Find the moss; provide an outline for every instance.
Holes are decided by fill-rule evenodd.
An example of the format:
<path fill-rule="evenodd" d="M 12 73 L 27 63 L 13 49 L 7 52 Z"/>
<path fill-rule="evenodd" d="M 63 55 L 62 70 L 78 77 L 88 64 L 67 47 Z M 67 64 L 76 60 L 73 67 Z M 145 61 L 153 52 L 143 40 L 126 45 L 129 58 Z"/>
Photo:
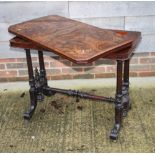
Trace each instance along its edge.
<path fill-rule="evenodd" d="M 24 122 L 22 116 L 23 112 L 27 109 L 29 101 L 29 95 L 26 91 L 24 96 L 22 92 L 15 92 L 1 91 L 0 94 L 0 152 L 155 152 L 155 124 L 152 122 L 155 122 L 155 101 L 154 88 L 137 89 L 133 88 L 131 91 L 132 110 L 128 113 L 128 117 L 123 120 L 123 127 L 117 142 L 113 142 L 109 140 L 109 133 L 113 126 L 114 122 L 114 106 L 108 104 L 104 104 L 104 102 L 98 102 L 80 99 L 80 102 L 77 103 L 75 98 L 70 97 L 57 94 L 53 97 L 45 98 L 44 103 L 38 103 L 36 111 L 30 122 Z M 96 94 L 110 96 L 114 96 L 115 92 L 115 88 L 94 89 L 84 90 Z"/>

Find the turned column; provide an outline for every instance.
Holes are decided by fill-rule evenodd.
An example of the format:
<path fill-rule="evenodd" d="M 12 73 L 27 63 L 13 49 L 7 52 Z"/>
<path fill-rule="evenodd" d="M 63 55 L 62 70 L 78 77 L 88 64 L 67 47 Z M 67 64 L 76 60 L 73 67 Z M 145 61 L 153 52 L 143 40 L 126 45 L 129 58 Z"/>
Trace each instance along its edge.
<path fill-rule="evenodd" d="M 30 49 L 25 49 L 26 53 L 27 65 L 28 69 L 29 81 L 30 88 L 29 92 L 30 96 L 30 106 L 29 110 L 25 113 L 24 114 L 24 119 L 28 119 L 29 120 L 32 116 L 34 112 L 37 105 L 36 93 L 35 82 L 34 76 L 33 73 L 32 61 L 30 51 Z"/>
<path fill-rule="evenodd" d="M 43 51 L 38 51 L 39 64 L 40 68 L 40 77 L 44 86 L 47 86 L 47 82 L 46 73 L 44 61 L 43 55 Z"/>
<path fill-rule="evenodd" d="M 114 127 L 111 132 L 110 137 L 111 139 L 116 140 L 118 138 L 118 134 L 120 130 L 122 123 L 122 112 L 123 108 L 122 103 L 122 74 L 123 62 L 121 60 L 117 60 L 117 75 L 116 90 L 116 94 L 115 109 L 115 123 Z"/>
<path fill-rule="evenodd" d="M 123 97 L 122 101 L 123 99 L 122 103 L 123 101 L 123 115 L 124 117 L 127 116 L 127 112 L 128 112 L 131 106 L 130 104 L 129 91 L 129 71 L 130 59 L 128 59 L 124 61 L 124 74 L 123 85 L 122 89 Z"/>

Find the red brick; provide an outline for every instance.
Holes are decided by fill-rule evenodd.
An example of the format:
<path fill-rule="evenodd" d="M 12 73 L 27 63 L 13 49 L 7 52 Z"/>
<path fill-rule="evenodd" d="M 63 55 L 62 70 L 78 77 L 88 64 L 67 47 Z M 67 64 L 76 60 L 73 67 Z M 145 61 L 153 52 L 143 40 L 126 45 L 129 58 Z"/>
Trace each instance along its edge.
<path fill-rule="evenodd" d="M 155 63 L 155 58 L 140 58 L 140 63 L 143 64 Z"/>
<path fill-rule="evenodd" d="M 62 79 L 61 75 L 58 75 L 54 76 L 50 76 L 50 80 L 62 80 Z"/>
<path fill-rule="evenodd" d="M 1 70 L 5 69 L 5 65 L 4 64 L 0 64 L 0 68 Z"/>
<path fill-rule="evenodd" d="M 37 67 L 38 69 L 39 67 L 39 62 L 34 62 L 32 63 L 33 69 Z"/>
<path fill-rule="evenodd" d="M 32 57 L 32 61 L 38 61 L 38 57 Z"/>
<path fill-rule="evenodd" d="M 153 66 L 151 63 L 150 67 L 150 71 L 155 71 L 155 63 Z"/>
<path fill-rule="evenodd" d="M 150 65 L 130 65 L 130 71 L 149 71 L 150 69 Z"/>
<path fill-rule="evenodd" d="M 95 65 L 97 66 L 100 65 L 112 65 L 116 64 L 116 61 L 115 60 L 105 59 L 101 59 L 103 58 L 100 59 L 95 61 Z"/>
<path fill-rule="evenodd" d="M 45 68 L 50 68 L 50 66 L 49 62 L 45 62 L 44 65 L 45 63 Z"/>
<path fill-rule="evenodd" d="M 155 52 L 151 52 L 151 56 L 155 56 Z"/>
<path fill-rule="evenodd" d="M 17 71 L 0 71 L 0 77 L 8 77 L 17 76 Z"/>
<path fill-rule="evenodd" d="M 60 57 L 58 56 L 44 56 L 44 61 L 49 61 L 49 62 L 57 60 L 60 60 Z"/>
<path fill-rule="evenodd" d="M 129 75 L 131 77 L 137 77 L 138 75 L 138 73 L 136 72 L 130 72 Z"/>
<path fill-rule="evenodd" d="M 48 57 L 47 61 L 45 61 L 45 65 L 47 69 L 48 79 L 56 80 L 71 79 L 85 79 L 102 78 L 115 77 L 116 73 L 116 67 L 115 63 L 110 60 L 99 59 L 98 62 L 96 61 L 92 63 L 85 65 L 78 65 L 60 57 L 56 56 L 55 58 L 51 57 Z M 8 59 L 0 59 L 0 82 L 19 81 L 24 81 L 28 79 L 27 70 L 27 66 L 26 59 L 24 58 L 12 58 Z M 155 76 L 155 52 L 151 52 L 153 53 L 137 53 L 131 60 L 131 64 L 130 68 L 131 68 L 130 76 Z M 38 59 L 37 57 L 33 57 L 33 67 L 38 66 L 39 66 Z M 5 70 L 5 65 L 7 69 L 9 68 L 13 70 Z M 142 64 L 138 64 L 138 59 L 140 63 Z M 96 63 L 96 66 L 93 65 Z"/>
<path fill-rule="evenodd" d="M 74 76 L 73 74 L 73 79 L 93 79 L 94 78 L 94 74 L 75 74 Z"/>
<path fill-rule="evenodd" d="M 14 69 L 23 68 L 27 68 L 27 64 L 25 63 L 7 63 L 6 65 L 7 69 Z"/>
<path fill-rule="evenodd" d="M 26 62 L 26 58 L 18 58 L 17 57 L 16 62 Z"/>
<path fill-rule="evenodd" d="M 18 71 L 19 75 L 20 76 L 28 76 L 28 70 L 20 70 Z"/>
<path fill-rule="evenodd" d="M 84 72 L 87 73 L 101 73 L 105 72 L 105 67 L 87 67 L 89 68 L 84 68 Z"/>
<path fill-rule="evenodd" d="M 130 64 L 138 64 L 138 57 L 132 57 L 130 61 Z"/>
<path fill-rule="evenodd" d="M 71 62 L 67 60 L 65 61 L 66 60 L 60 61 L 55 60 L 55 61 L 50 62 L 50 67 L 67 67 L 71 66 Z"/>
<path fill-rule="evenodd" d="M 46 76 L 47 80 L 51 80 L 51 77 L 50 76 Z"/>
<path fill-rule="evenodd" d="M 106 66 L 106 72 L 108 72 L 115 73 L 116 71 L 116 65 L 114 66 Z"/>
<path fill-rule="evenodd" d="M 15 58 L 8 58 L 4 59 L 0 59 L 0 62 L 4 63 L 7 62 L 16 62 L 18 60 Z"/>
<path fill-rule="evenodd" d="M 68 60 L 67 59 L 61 56 L 58 56 L 60 61 L 64 60 Z"/>
<path fill-rule="evenodd" d="M 0 78 L 0 82 L 10 82 L 23 81 L 28 81 L 28 77 L 6 77 L 4 78 Z"/>
<path fill-rule="evenodd" d="M 80 64 L 72 63 L 72 66 L 76 67 L 75 66 L 77 67 L 80 66 L 86 67 L 85 66 L 87 67 L 88 66 L 93 66 L 94 65 L 93 61 L 92 63 L 89 63 L 85 65 L 86 64 Z"/>
<path fill-rule="evenodd" d="M 84 70 L 81 68 L 62 68 L 62 73 L 67 74 L 75 73 L 82 72 Z"/>
<path fill-rule="evenodd" d="M 54 75 L 56 76 L 51 76 L 50 79 L 53 80 L 62 80 L 69 79 L 73 79 L 73 76 L 71 75 Z"/>
<path fill-rule="evenodd" d="M 39 62 L 33 62 L 33 68 L 37 67 L 38 69 L 39 67 Z M 49 62 L 45 62 L 45 68 L 49 68 Z M 26 68 L 27 68 L 27 67 L 26 66 Z"/>
<path fill-rule="evenodd" d="M 144 52 L 142 53 L 134 53 L 134 56 L 132 57 L 147 57 L 151 54 L 148 52 Z"/>
<path fill-rule="evenodd" d="M 138 72 L 139 76 L 144 77 L 151 76 L 155 76 L 155 72 L 149 72 L 145 71 L 147 72 L 140 72 L 139 73 Z"/>
<path fill-rule="evenodd" d="M 26 58 L 17 58 L 17 62 L 27 62 Z M 38 61 L 38 58 L 36 57 L 32 57 L 32 61 Z"/>
<path fill-rule="evenodd" d="M 50 76 L 54 74 L 61 74 L 61 70 L 59 69 L 47 69 L 46 72 L 48 76 Z"/>
<path fill-rule="evenodd" d="M 115 73 L 104 73 L 100 74 L 95 74 L 95 78 L 110 78 L 115 77 Z"/>

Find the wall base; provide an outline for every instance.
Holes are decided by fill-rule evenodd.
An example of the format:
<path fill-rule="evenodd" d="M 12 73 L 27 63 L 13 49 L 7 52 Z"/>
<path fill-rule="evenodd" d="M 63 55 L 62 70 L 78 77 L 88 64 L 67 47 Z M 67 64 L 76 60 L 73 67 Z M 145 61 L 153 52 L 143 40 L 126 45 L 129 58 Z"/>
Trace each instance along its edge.
<path fill-rule="evenodd" d="M 47 78 L 50 80 L 54 80 L 75 79 L 87 79 L 104 78 L 108 78 L 115 77 L 116 75 L 115 70 L 116 72 L 116 62 L 112 60 L 110 60 L 100 59 L 94 62 L 87 65 L 87 66 L 75 64 L 65 59 L 63 59 L 57 56 L 54 57 L 44 56 L 45 60 L 45 64 L 47 73 Z M 25 81 L 28 80 L 27 66 L 25 58 L 10 58 L 8 59 L 0 59 L 0 82 Z M 144 53 L 135 53 L 131 60 L 130 73 L 131 78 L 132 77 L 140 77 L 155 76 L 155 52 L 146 52 Z M 33 67 L 37 67 L 39 66 L 37 57 L 33 57 Z"/>

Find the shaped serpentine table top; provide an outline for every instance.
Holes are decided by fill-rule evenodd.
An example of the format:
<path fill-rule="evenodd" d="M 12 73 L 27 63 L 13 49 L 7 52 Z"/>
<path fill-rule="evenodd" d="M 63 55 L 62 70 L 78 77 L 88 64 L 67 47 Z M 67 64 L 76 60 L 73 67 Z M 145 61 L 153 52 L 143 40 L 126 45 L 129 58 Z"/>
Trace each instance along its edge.
<path fill-rule="evenodd" d="M 111 30 L 98 28 L 84 23 L 63 17 L 55 15 L 51 15 L 20 23 L 9 27 L 9 32 L 14 34 L 18 37 L 17 41 L 23 40 L 30 45 L 37 48 L 44 49 L 47 51 L 52 52 L 61 56 L 73 62 L 80 64 L 84 64 L 89 63 L 102 57 L 103 58 L 110 54 L 111 54 L 111 58 L 113 53 L 119 53 L 128 50 L 126 58 L 130 56 L 133 50 L 141 38 L 141 33 L 132 31 Z"/>

